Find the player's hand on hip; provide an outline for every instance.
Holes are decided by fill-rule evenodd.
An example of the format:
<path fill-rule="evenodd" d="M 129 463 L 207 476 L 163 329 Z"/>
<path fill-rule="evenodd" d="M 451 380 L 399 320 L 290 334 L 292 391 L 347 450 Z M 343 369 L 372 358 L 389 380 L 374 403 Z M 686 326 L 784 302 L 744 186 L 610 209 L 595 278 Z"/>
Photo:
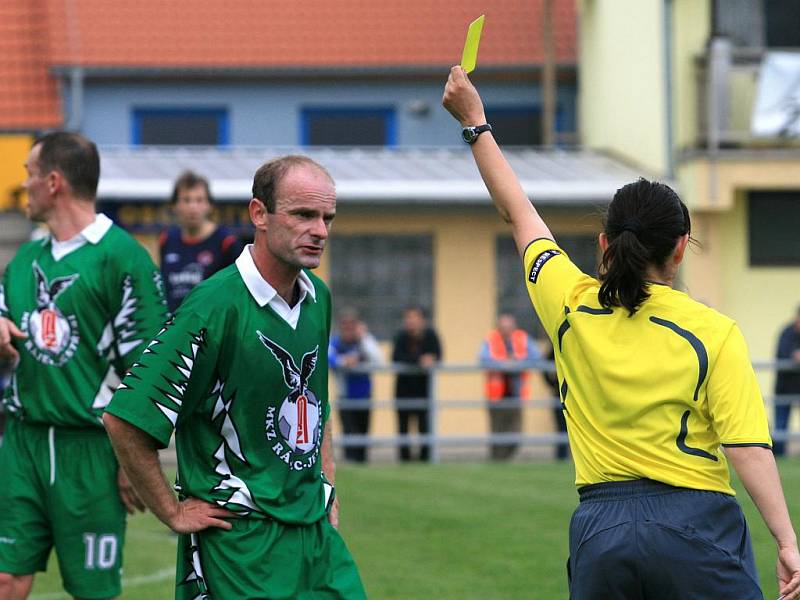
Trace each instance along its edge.
<path fill-rule="evenodd" d="M 19 358 L 19 354 L 13 344 L 15 338 L 22 339 L 27 337 L 27 334 L 23 332 L 10 320 L 0 316 L 0 358 L 16 363 Z"/>
<path fill-rule="evenodd" d="M 442 104 L 462 126 L 476 126 L 486 123 L 484 108 L 480 96 L 464 71 L 460 66 L 453 66 L 451 70 L 445 87 Z"/>
<path fill-rule="evenodd" d="M 177 533 L 192 533 L 212 527 L 216 527 L 228 530 L 232 529 L 232 524 L 224 519 L 238 517 L 235 513 L 211 503 L 195 498 L 190 498 L 179 503 L 176 513 L 167 523 L 170 528 Z"/>
<path fill-rule="evenodd" d="M 117 479 L 118 490 L 122 501 L 128 513 L 133 514 L 138 511 L 143 512 L 146 510 L 146 506 L 134 489 L 123 469 L 119 467 Z"/>
<path fill-rule="evenodd" d="M 783 600 L 795 600 L 800 599 L 800 554 L 796 545 L 795 546 L 779 548 L 778 553 L 777 573 L 779 588 L 779 592 Z"/>

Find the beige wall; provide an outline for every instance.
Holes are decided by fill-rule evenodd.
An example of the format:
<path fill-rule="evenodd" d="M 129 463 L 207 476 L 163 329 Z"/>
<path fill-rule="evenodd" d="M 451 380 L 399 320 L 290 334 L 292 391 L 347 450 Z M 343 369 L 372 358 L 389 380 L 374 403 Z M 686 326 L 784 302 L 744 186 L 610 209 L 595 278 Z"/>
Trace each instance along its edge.
<path fill-rule="evenodd" d="M 433 236 L 434 268 L 434 309 L 433 320 L 443 342 L 446 363 L 475 363 L 480 345 L 487 331 L 493 326 L 496 310 L 495 240 L 498 235 L 511 234 L 508 228 L 490 207 L 403 208 L 380 209 L 340 205 L 329 244 L 335 245 L 337 235 L 375 233 L 397 234 L 428 233 Z M 564 209 L 544 207 L 540 211 L 555 233 L 596 233 L 599 228 L 599 218 L 594 208 Z M 438 381 L 438 393 L 444 401 L 482 398 L 483 379 L 481 373 L 443 374 Z M 444 411 L 440 420 L 441 431 L 447 434 L 481 434 L 488 431 L 488 419 L 484 410 L 453 409 Z M 532 409 L 525 412 L 525 431 L 552 431 L 554 426 L 550 410 Z M 393 410 L 379 410 L 374 412 L 371 431 L 377 435 L 393 435 L 395 431 L 395 416 Z M 383 374 L 375 377 L 375 399 L 388 401 L 393 399 L 393 375 Z M 538 375 L 533 378 L 534 396 L 541 399 L 550 394 Z M 137 236 L 153 254 L 157 254 L 156 236 Z M 325 254 L 317 274 L 326 280 L 329 273 L 329 254 Z M 391 352 L 390 343 L 381 344 L 387 360 Z M 331 378 L 331 399 L 336 399 L 335 378 Z M 522 281 L 523 271 L 520 263 L 519 276 Z M 340 423 L 335 419 L 335 433 Z"/>
<path fill-rule="evenodd" d="M 672 52 L 673 142 L 676 149 L 688 147 L 696 142 L 698 130 L 698 98 L 699 90 L 695 58 L 704 53 L 710 31 L 711 15 L 711 3 L 695 0 L 673 0 Z"/>
<path fill-rule="evenodd" d="M 742 156 L 737 160 L 727 159 L 714 163 L 706 159 L 697 159 L 683 166 L 679 174 L 683 196 L 693 208 L 694 235 L 703 246 L 696 254 L 690 254 L 683 274 L 690 294 L 735 319 L 745 334 L 753 360 L 773 359 L 778 330 L 790 320 L 800 300 L 800 267 L 771 267 L 749 266 L 747 191 L 762 189 L 800 189 L 800 158 L 766 159 L 762 152 L 761 159 Z M 759 375 L 765 395 L 772 390 L 773 374 L 767 371 L 760 371 Z"/>
<path fill-rule="evenodd" d="M 667 154 L 664 40 L 663 0 L 580 0 L 579 121 L 582 143 L 592 148 L 609 150 L 652 173 L 663 174 L 667 169 Z"/>

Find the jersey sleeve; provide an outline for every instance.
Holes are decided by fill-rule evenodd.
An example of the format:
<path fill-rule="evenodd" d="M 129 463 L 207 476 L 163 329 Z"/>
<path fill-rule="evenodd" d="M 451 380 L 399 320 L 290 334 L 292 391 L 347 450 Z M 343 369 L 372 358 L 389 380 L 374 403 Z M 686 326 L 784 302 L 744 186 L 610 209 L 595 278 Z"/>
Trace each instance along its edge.
<path fill-rule="evenodd" d="M 771 441 L 763 398 L 749 356 L 745 340 L 739 328 L 734 325 L 723 344 L 716 361 L 709 375 L 707 390 L 709 410 L 715 430 L 723 446 L 752 445 L 771 447 Z"/>
<path fill-rule="evenodd" d="M 533 241 L 526 249 L 523 257 L 527 290 L 536 312 L 546 331 L 551 337 L 555 329 L 563 319 L 567 296 L 580 279 L 588 277 L 569 259 L 567 254 L 552 240 L 543 238 Z"/>
<path fill-rule="evenodd" d="M 208 321 L 190 310 L 182 310 L 166 322 L 157 334 L 147 345 L 138 361 L 134 363 L 115 393 L 106 411 L 126 421 L 152 436 L 162 447 L 166 447 L 174 429 L 179 424 L 181 417 L 189 414 L 210 388 L 215 373 L 218 345 L 209 333 Z"/>
<path fill-rule="evenodd" d="M 109 301 L 112 315 L 111 326 L 115 350 L 115 362 L 118 373 L 122 376 L 138 357 L 146 344 L 157 332 L 168 316 L 161 275 L 146 250 L 136 243 L 126 250 L 126 256 L 122 257 L 121 264 L 110 270 Z"/>

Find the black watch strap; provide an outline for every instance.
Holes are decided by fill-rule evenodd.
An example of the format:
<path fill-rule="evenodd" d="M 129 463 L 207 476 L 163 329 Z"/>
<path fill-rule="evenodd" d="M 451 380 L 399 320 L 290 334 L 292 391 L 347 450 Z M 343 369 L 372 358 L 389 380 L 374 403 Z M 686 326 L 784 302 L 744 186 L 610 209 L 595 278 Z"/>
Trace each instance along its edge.
<path fill-rule="evenodd" d="M 487 123 L 482 125 L 467 127 L 463 128 L 462 133 L 462 138 L 466 144 L 473 144 L 477 139 L 480 134 L 487 131 L 492 131 L 492 128 L 490 124 Z"/>

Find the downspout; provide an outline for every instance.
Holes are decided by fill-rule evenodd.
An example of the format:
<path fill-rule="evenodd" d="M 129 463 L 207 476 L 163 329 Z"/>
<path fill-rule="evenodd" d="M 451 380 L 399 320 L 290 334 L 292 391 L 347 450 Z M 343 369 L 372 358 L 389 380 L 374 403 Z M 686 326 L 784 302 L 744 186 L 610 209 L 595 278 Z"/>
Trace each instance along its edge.
<path fill-rule="evenodd" d="M 80 66 L 75 66 L 70 69 L 68 77 L 70 92 L 70 113 L 69 118 L 66 124 L 66 129 L 72 131 L 81 131 L 82 127 L 84 96 L 84 69 Z"/>
<path fill-rule="evenodd" d="M 665 101 L 665 121 L 666 133 L 665 137 L 666 149 L 666 176 L 669 181 L 673 181 L 675 176 L 674 153 L 674 126 L 673 103 L 673 60 L 672 56 L 673 50 L 673 0 L 664 0 L 664 29 L 663 33 L 664 39 L 664 79 Z"/>
<path fill-rule="evenodd" d="M 67 45 L 69 52 L 69 62 L 73 65 L 70 69 L 67 78 L 69 82 L 70 94 L 70 113 L 65 126 L 67 130 L 78 131 L 82 129 L 84 97 L 84 70 L 82 66 L 82 49 L 77 9 L 74 0 L 64 0 L 65 4 Z"/>

